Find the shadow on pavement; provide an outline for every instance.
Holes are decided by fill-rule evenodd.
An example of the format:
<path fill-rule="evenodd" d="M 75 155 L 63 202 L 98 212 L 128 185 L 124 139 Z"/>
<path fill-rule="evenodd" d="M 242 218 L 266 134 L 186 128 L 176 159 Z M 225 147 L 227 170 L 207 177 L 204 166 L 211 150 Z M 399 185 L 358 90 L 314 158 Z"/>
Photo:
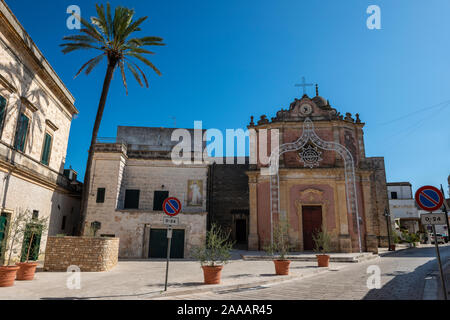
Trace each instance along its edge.
<path fill-rule="evenodd" d="M 372 289 L 364 296 L 363 300 L 422 300 L 426 276 L 433 271 L 438 270 L 437 259 L 433 259 L 410 272 L 406 271 L 398 271 L 382 274 L 382 276 L 395 276 L 392 280 L 387 283 L 380 289 Z M 421 257 L 435 257 L 435 248 L 426 248 L 427 252 L 422 255 L 418 255 L 416 250 L 426 251 L 419 248 L 417 249 L 413 249 L 402 252 L 400 252 L 394 256 L 399 257 L 405 257 L 414 255 L 414 258 Z M 443 265 L 449 258 L 447 253 L 443 259 Z"/>

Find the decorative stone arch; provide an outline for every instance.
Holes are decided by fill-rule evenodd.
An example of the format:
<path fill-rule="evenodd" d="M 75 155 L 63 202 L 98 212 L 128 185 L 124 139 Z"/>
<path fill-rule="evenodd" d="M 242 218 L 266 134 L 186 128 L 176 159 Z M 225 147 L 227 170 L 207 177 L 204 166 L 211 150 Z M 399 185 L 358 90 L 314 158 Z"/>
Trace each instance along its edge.
<path fill-rule="evenodd" d="M 273 215 L 279 213 L 280 202 L 279 191 L 279 159 L 282 154 L 293 151 L 297 151 L 303 148 L 309 143 L 315 147 L 323 150 L 336 152 L 344 159 L 347 209 L 352 215 L 358 234 L 359 251 L 362 252 L 362 247 L 359 212 L 357 199 L 355 175 L 355 164 L 353 156 L 349 150 L 344 146 L 338 143 L 330 141 L 324 141 L 316 134 L 314 125 L 310 118 L 306 118 L 304 122 L 302 135 L 297 141 L 281 145 L 272 152 L 270 158 L 270 165 L 265 174 L 270 176 L 270 201 L 271 243 L 273 243 Z M 314 154 L 314 150 L 308 147 L 307 159 L 303 159 L 305 166 L 312 166 L 318 165 L 318 161 L 322 160 L 319 153 Z M 317 163 L 313 163 L 315 159 Z"/>

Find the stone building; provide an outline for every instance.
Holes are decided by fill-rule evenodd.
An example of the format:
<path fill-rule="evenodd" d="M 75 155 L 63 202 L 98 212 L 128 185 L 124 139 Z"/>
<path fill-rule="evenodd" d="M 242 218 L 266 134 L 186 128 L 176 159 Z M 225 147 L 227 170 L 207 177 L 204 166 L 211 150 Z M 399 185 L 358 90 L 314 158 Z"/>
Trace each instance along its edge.
<path fill-rule="evenodd" d="M 420 218 L 419 209 L 413 196 L 411 183 L 407 182 L 393 182 L 387 183 L 390 211 L 390 215 L 392 223 L 391 225 L 397 229 L 403 228 L 408 230 L 411 233 L 417 233 L 420 229 Z"/>
<path fill-rule="evenodd" d="M 202 162 L 198 165 L 193 162 L 179 165 L 172 161 L 171 154 L 173 147 L 179 143 L 170 140 L 175 129 L 139 127 L 125 127 L 119 126 L 114 143 L 97 143 L 94 148 L 91 183 L 86 219 L 85 232 L 89 232 L 90 226 L 98 225 L 97 235 L 116 237 L 120 237 L 119 256 L 123 258 L 165 258 L 167 248 L 166 227 L 163 223 L 163 217 L 167 217 L 162 210 L 163 201 L 169 197 L 177 197 L 182 203 L 182 210 L 179 216 L 179 225 L 174 227 L 171 251 L 172 258 L 183 258 L 190 257 L 192 247 L 202 244 L 206 233 L 207 209 L 206 211 L 208 164 Z M 187 160 L 192 160 L 194 153 L 184 155 Z M 194 137 L 194 130 L 187 129 L 190 135 Z"/>
<path fill-rule="evenodd" d="M 70 129 L 72 119 L 78 112 L 74 105 L 73 97 L 3 0 L 0 0 L 0 241 L 4 242 L 10 230 L 10 219 L 20 210 L 28 210 L 36 217 L 49 217 L 49 235 L 61 233 L 72 234 L 73 228 L 77 222 L 80 204 L 80 184 L 64 176 L 64 167 Z M 42 252 L 45 248 L 46 234 L 43 234 L 34 241 L 33 245 L 40 246 Z M 22 239 L 17 245 L 15 256 L 20 256 Z M 3 251 L 0 255 L 0 261 L 5 256 Z"/>
<path fill-rule="evenodd" d="M 248 128 L 256 130 L 258 147 L 264 129 L 268 129 L 267 150 L 270 150 L 271 139 L 278 139 L 280 148 L 278 175 L 270 175 L 266 170 L 268 166 L 258 154 L 258 165 L 248 171 L 250 201 L 249 250 L 257 250 L 270 243 L 274 226 L 282 216 L 289 222 L 289 236 L 297 251 L 311 251 L 314 245 L 312 235 L 316 230 L 325 229 L 331 236 L 333 251 L 340 252 L 378 251 L 378 246 L 387 246 L 387 221 L 384 215 L 385 209 L 389 208 L 387 192 L 384 159 L 380 157 L 366 157 L 363 132 L 364 125 L 357 114 L 355 119 L 348 113 L 344 116 L 331 106 L 328 101 L 318 95 L 318 88 L 315 97 L 311 98 L 306 95 L 292 102 L 287 110 L 281 109 L 270 121 L 264 114 L 255 125 L 253 118 Z M 275 132 L 279 132 L 279 138 L 276 138 Z"/>
<path fill-rule="evenodd" d="M 249 157 L 243 159 L 235 158 L 232 159 L 232 164 L 228 164 L 224 158 L 219 162 L 217 158 L 210 158 L 208 197 L 208 224 L 215 223 L 219 225 L 224 230 L 230 233 L 232 240 L 236 243 L 235 247 L 244 250 L 248 248 L 249 220 L 249 192 L 248 177 L 246 173 L 249 169 Z"/>

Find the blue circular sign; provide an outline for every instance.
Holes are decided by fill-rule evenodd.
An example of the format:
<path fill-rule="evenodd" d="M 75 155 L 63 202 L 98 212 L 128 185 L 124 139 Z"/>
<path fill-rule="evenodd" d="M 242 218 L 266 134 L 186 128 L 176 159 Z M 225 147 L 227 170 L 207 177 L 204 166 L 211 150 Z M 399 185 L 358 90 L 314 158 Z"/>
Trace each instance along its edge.
<path fill-rule="evenodd" d="M 437 210 L 442 207 L 444 199 L 442 194 L 439 189 L 432 186 L 425 186 L 418 189 L 415 195 L 416 201 L 419 206 L 424 210 L 429 211 L 433 211 Z"/>
<path fill-rule="evenodd" d="M 173 197 L 165 200 L 163 204 L 163 209 L 166 214 L 173 217 L 179 214 L 181 210 L 181 203 L 177 198 L 173 198 Z"/>

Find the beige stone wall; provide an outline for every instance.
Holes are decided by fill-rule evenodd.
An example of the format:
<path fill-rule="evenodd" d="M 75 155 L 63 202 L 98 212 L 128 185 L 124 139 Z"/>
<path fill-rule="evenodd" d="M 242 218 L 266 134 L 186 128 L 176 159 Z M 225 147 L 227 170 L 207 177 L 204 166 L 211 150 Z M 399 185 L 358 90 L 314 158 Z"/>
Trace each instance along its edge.
<path fill-rule="evenodd" d="M 94 272 L 109 271 L 117 265 L 118 259 L 119 238 L 80 237 L 48 237 L 44 267 L 44 271 L 66 271 L 69 266 L 78 266 L 82 272 Z"/>
<path fill-rule="evenodd" d="M 19 57 L 13 56 L 12 52 L 13 48 L 9 48 L 4 38 L 0 36 L 0 74 L 15 90 L 8 90 L 5 84 L 0 82 L 0 95 L 7 99 L 7 108 L 5 121 L 1 136 L 1 141 L 11 147 L 14 143 L 14 139 L 18 116 L 21 111 L 25 113 L 30 119 L 30 126 L 26 145 L 24 153 L 40 163 L 45 133 L 48 132 L 53 138 L 49 165 L 48 168 L 62 173 L 64 166 L 71 123 L 72 119 L 72 115 L 66 111 L 45 85 L 27 66 L 23 64 Z M 37 110 L 35 110 L 24 102 L 22 98 L 26 98 Z M 49 123 L 53 124 L 58 128 L 52 127 Z"/>
<path fill-rule="evenodd" d="M 70 187 L 70 182 L 62 175 L 64 168 L 70 129 L 73 116 L 78 113 L 73 104 L 74 99 L 32 40 L 6 5 L 4 1 L 0 1 L 0 95 L 7 100 L 5 121 L 0 131 L 0 211 L 12 218 L 18 209 L 39 210 L 39 217 L 49 217 L 49 234 L 65 233 L 71 234 L 79 214 L 79 192 Z M 29 128 L 24 152 L 13 149 L 18 117 L 22 111 L 29 119 Z M 49 164 L 44 166 L 41 162 L 45 133 L 52 135 L 52 144 Z M 19 258 L 22 239 L 15 246 L 14 258 Z M 41 241 L 41 257 L 45 250 L 47 236 L 43 235 Z M 61 231 L 62 219 L 66 215 L 66 229 Z"/>
<path fill-rule="evenodd" d="M 77 223 L 80 206 L 80 199 L 67 193 L 59 192 L 12 175 L 6 180 L 7 173 L 0 171 L 0 196 L 3 206 L 3 212 L 8 215 L 9 219 L 14 218 L 14 216 L 20 209 L 32 211 L 35 210 L 39 211 L 39 218 L 48 218 L 48 231 L 41 236 L 40 253 L 40 258 L 44 258 L 47 235 L 68 234 L 72 234 L 73 229 Z M 14 261 L 20 259 L 22 243 L 22 239 L 17 239 L 20 241 L 15 244 L 12 257 Z M 62 225 L 62 219 L 66 215 L 66 225 L 64 230 L 61 229 Z M 7 232 L 12 232 L 9 225 L 7 225 Z M 6 256 L 10 253 L 6 251 Z M 1 263 L 2 257 L 0 257 Z"/>
<path fill-rule="evenodd" d="M 178 198 L 182 202 L 183 210 L 179 215 L 180 223 L 178 227 L 185 230 L 185 257 L 190 257 L 192 247 L 201 244 L 206 234 L 206 225 L 207 165 L 176 166 L 169 160 L 143 159 L 128 159 L 126 155 L 126 147 L 119 145 L 111 145 L 109 146 L 101 146 L 104 152 L 96 152 L 94 156 L 91 190 L 88 200 L 88 206 L 85 233 L 89 232 L 89 226 L 94 221 L 101 222 L 101 228 L 97 234 L 113 235 L 121 239 L 119 255 L 124 258 L 148 258 L 149 232 L 150 228 L 167 228 L 163 224 L 163 218 L 165 214 L 161 211 L 153 211 L 153 201 L 154 191 L 169 191 L 169 196 Z M 202 205 L 197 207 L 187 207 L 187 196 L 188 180 L 203 180 L 203 198 Z M 140 189 L 139 209 L 123 209 L 125 189 Z M 97 188 L 105 188 L 105 203 L 96 203 Z"/>

